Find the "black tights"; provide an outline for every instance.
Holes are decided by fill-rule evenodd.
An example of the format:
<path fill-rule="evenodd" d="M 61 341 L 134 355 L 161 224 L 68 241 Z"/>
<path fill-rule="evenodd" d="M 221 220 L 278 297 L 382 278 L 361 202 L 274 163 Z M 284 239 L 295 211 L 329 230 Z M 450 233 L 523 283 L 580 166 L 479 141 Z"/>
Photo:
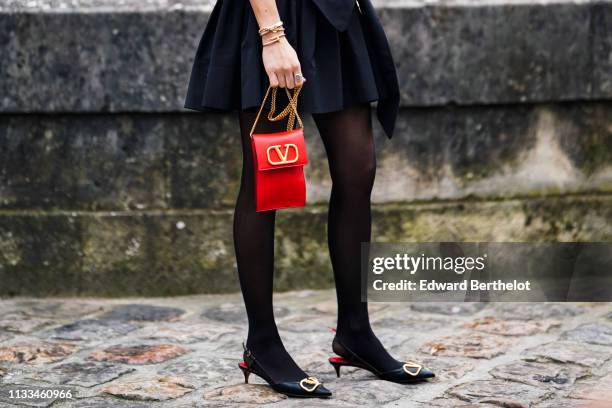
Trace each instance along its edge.
<path fill-rule="evenodd" d="M 396 368 L 402 365 L 387 353 L 370 328 L 367 304 L 361 301 L 360 281 L 360 242 L 369 242 L 371 230 L 370 196 L 374 180 L 376 166 L 370 109 L 369 105 L 362 105 L 336 112 L 312 114 L 326 149 L 333 184 L 329 208 L 328 225 L 328 241 L 338 299 L 338 316 L 336 338 L 381 372 Z M 240 283 L 248 315 L 249 327 L 247 345 L 274 381 L 289 381 L 302 379 L 305 375 L 286 351 L 281 340 L 274 320 L 272 303 L 273 289 L 275 211 L 255 213 L 254 196 L 253 165 L 249 132 L 255 116 L 255 112 L 240 112 L 239 117 L 243 150 L 243 166 L 240 190 L 235 210 L 234 225 L 234 240 Z M 282 124 L 259 120 L 258 132 L 282 130 Z"/>

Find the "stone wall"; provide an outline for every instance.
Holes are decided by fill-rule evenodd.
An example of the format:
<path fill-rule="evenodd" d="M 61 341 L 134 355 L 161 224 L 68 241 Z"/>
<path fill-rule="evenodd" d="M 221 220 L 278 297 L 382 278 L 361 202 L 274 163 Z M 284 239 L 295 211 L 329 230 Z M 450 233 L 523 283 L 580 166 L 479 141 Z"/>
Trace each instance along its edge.
<path fill-rule="evenodd" d="M 84 0 L 27 2 L 11 0 L 0 5 L 0 289 L 0 295 L 166 295 L 237 290 L 231 233 L 231 215 L 241 165 L 235 116 L 191 113 L 181 109 L 191 59 L 212 7 L 203 1 L 138 1 Z M 612 2 L 580 1 L 428 2 L 389 0 L 375 2 L 391 43 L 401 82 L 402 102 L 396 137 L 389 142 L 375 123 L 378 164 L 375 200 L 374 240 L 612 240 Z M 280 289 L 330 286 L 332 281 L 325 243 L 325 207 L 330 185 L 325 155 L 311 118 L 306 123 L 311 163 L 306 170 L 309 183 L 308 208 L 279 212 L 277 282 Z"/>

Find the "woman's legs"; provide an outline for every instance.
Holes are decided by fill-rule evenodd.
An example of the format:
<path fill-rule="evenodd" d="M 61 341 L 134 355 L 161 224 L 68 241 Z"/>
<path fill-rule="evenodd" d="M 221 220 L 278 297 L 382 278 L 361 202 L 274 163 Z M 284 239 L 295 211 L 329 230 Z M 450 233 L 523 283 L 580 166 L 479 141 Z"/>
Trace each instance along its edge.
<path fill-rule="evenodd" d="M 274 230 L 275 222 L 275 211 L 256 212 L 254 196 L 254 171 L 249 132 L 255 118 L 256 112 L 240 112 L 239 117 L 243 154 L 243 165 L 240 189 L 235 209 L 234 222 L 234 242 L 240 283 L 249 321 L 249 329 L 246 347 L 251 350 L 264 370 L 277 382 L 300 380 L 306 376 L 289 355 L 283 345 L 276 326 L 273 313 Z M 262 119 L 258 125 L 258 131 L 276 131 L 283 130 L 278 123 L 274 124 Z"/>
<path fill-rule="evenodd" d="M 336 287 L 338 307 L 338 316 L 336 337 L 354 352 L 380 371 L 386 371 L 397 368 L 401 363 L 391 357 L 371 330 L 367 307 L 367 303 L 361 301 L 360 251 L 362 242 L 370 242 L 371 226 L 370 198 L 375 176 L 376 161 L 372 131 L 371 115 L 369 103 L 340 111 L 313 115 L 326 149 L 333 186 L 330 200 L 328 220 L 328 242 Z"/>

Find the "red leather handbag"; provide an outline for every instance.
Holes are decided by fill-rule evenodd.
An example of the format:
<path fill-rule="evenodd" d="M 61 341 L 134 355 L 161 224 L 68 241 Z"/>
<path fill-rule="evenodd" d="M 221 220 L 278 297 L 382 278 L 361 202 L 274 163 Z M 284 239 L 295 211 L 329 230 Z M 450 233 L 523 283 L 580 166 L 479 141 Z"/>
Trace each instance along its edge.
<path fill-rule="evenodd" d="M 285 88 L 289 104 L 275 117 L 277 88 L 268 87 L 260 108 L 250 132 L 252 149 L 254 161 L 256 206 L 257 212 L 304 206 L 306 201 L 306 188 L 304 174 L 304 167 L 308 162 L 303 131 L 303 123 L 297 110 L 298 98 L 301 87 L 294 88 L 293 95 Z M 267 116 L 269 121 L 279 121 L 288 116 L 286 131 L 270 133 L 254 133 L 266 100 L 271 93 L 271 108 Z M 296 121 L 299 127 L 294 129 Z"/>

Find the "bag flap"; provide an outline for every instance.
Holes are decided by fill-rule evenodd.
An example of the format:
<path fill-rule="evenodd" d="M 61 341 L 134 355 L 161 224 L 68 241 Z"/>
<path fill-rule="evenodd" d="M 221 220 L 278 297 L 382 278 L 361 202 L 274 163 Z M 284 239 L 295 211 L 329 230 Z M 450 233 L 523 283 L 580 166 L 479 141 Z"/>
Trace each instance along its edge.
<path fill-rule="evenodd" d="M 307 165 L 308 161 L 302 127 L 294 130 L 281 132 L 258 134 L 252 134 L 252 144 L 256 168 L 261 171 L 272 170 L 282 168 Z"/>

